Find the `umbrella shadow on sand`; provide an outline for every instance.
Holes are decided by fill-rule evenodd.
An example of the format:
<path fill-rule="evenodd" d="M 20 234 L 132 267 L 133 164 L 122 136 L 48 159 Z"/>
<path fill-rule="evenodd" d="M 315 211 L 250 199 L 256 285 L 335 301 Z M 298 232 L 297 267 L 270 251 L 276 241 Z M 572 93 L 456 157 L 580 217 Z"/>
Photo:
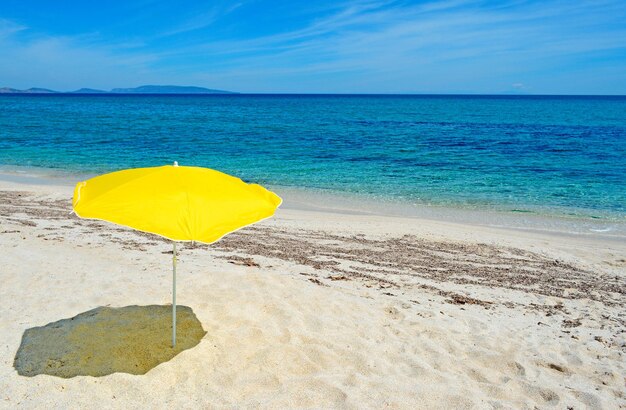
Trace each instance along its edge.
<path fill-rule="evenodd" d="M 149 306 L 129 306 L 117 308 L 101 307 L 80 314 L 71 318 L 28 329 L 24 332 L 21 344 L 14 359 L 14 367 L 20 375 L 32 377 L 41 374 L 69 378 L 81 375 L 102 376 L 118 372 L 141 375 L 160 364 L 168 361 L 181 352 L 197 345 L 206 334 L 192 309 L 186 306 L 177 305 L 177 341 L 175 349 L 171 347 L 171 334 L 172 328 L 171 305 L 151 305 Z"/>

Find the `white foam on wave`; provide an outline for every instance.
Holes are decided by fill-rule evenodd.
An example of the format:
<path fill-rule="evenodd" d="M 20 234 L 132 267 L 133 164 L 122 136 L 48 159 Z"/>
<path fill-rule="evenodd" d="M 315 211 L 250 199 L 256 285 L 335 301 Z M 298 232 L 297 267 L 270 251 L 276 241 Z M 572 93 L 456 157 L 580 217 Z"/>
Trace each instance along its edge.
<path fill-rule="evenodd" d="M 603 233 L 605 232 L 609 232 L 615 229 L 612 227 L 606 227 L 608 228 L 604 228 L 598 229 L 590 228 L 589 230 L 593 232 Z"/>

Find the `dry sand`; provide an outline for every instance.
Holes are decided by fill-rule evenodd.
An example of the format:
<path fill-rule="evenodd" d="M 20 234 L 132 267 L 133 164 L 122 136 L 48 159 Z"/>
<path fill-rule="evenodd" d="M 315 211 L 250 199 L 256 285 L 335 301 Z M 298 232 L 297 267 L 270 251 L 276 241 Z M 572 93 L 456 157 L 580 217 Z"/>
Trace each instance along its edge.
<path fill-rule="evenodd" d="M 43 374 L 32 377 L 17 374 L 15 358 L 26 330 L 68 319 L 100 307 L 167 305 L 171 300 L 171 243 L 97 221 L 80 220 L 70 214 L 71 187 L 30 185 L 0 181 L 0 335 L 0 407 L 13 408 L 415 408 L 626 408 L 626 246 L 622 240 L 587 236 L 552 235 L 406 218 L 340 214 L 281 209 L 273 219 L 233 234 L 213 246 L 183 245 L 178 266 L 178 303 L 192 308 L 206 335 L 196 344 L 139 375 L 123 371 L 101 376 L 59 377 Z M 125 349 L 119 344 L 115 357 L 133 356 L 134 349 Z M 91 365 L 84 346 L 78 346 L 85 367 Z M 64 366 L 63 362 L 50 357 L 50 366 Z"/>

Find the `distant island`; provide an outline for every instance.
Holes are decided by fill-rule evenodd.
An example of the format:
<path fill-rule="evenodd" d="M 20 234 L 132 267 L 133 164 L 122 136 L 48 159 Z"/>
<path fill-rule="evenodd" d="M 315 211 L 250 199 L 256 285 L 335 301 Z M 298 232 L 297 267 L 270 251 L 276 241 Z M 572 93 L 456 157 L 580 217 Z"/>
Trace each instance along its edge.
<path fill-rule="evenodd" d="M 191 86 L 157 85 L 146 85 L 132 88 L 114 88 L 109 91 L 87 88 L 82 88 L 75 91 L 63 92 L 42 88 L 30 88 L 25 90 L 21 90 L 8 87 L 0 88 L 0 94 L 236 94 L 235 92 L 205 88 L 201 87 Z"/>
<path fill-rule="evenodd" d="M 12 88 L 6 87 L 2 87 L 4 88 L 0 88 L 0 94 L 46 94 L 57 93 L 57 92 L 52 90 L 41 88 L 32 88 L 25 90 L 20 90 Z"/>

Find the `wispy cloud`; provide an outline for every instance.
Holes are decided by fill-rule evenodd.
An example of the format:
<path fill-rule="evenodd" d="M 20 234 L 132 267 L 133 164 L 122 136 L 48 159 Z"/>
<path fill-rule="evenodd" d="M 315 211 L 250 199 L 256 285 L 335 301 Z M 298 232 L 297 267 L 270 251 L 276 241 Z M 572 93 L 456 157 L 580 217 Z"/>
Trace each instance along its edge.
<path fill-rule="evenodd" d="M 84 86 L 97 87 L 107 87 L 113 76 L 123 81 L 137 82 L 143 77 L 150 78 L 149 63 L 154 61 L 155 57 L 147 53 L 120 53 L 119 48 L 114 45 L 110 47 L 93 47 L 94 35 L 62 36 L 39 35 L 20 38 L 16 35 L 27 28 L 4 30 L 0 29 L 0 53 L 7 64 L 0 65 L 0 77 L 5 85 L 23 88 L 34 86 L 58 88 L 62 90 L 70 90 Z M 24 27 L 4 20 L 7 27 Z"/>
<path fill-rule="evenodd" d="M 188 10 L 168 20 L 174 22 L 155 33 L 113 39 L 104 34 L 64 37 L 58 35 L 17 38 L 24 27 L 6 20 L 0 20 L 0 48 L 26 65 L 32 60 L 54 69 L 71 58 L 77 71 L 87 80 L 92 61 L 98 61 L 102 67 L 93 69 L 97 72 L 109 71 L 117 84 L 139 78 L 164 79 L 174 83 L 185 82 L 244 91 L 397 92 L 419 91 L 432 92 L 492 92 L 511 90 L 511 84 L 524 83 L 524 88 L 539 92 L 565 92 L 572 84 L 559 81 L 562 76 L 593 76 L 594 70 L 612 74 L 626 67 L 626 12 L 619 1 L 576 2 L 511 0 L 498 2 L 455 0 L 442 0 L 418 3 L 388 0 L 364 0 L 329 3 L 312 3 L 283 17 L 290 4 L 282 4 L 266 14 L 262 24 L 256 24 L 260 2 L 229 4 L 218 3 L 190 17 Z M 623 75 L 584 81 L 589 88 L 616 90 L 609 82 L 623 81 Z M 621 92 L 626 92 L 626 84 L 621 83 Z"/>
<path fill-rule="evenodd" d="M 9 20 L 0 18 L 0 39 L 7 37 L 16 33 L 27 29 L 27 27 L 25 26 Z"/>
<path fill-rule="evenodd" d="M 167 37 L 205 28 L 211 25 L 221 17 L 230 13 L 242 6 L 242 2 L 229 5 L 226 7 L 214 6 L 207 11 L 196 15 L 180 24 L 159 34 L 157 37 Z"/>
<path fill-rule="evenodd" d="M 597 27 L 598 23 L 615 4 L 528 3 L 520 10 L 519 2 L 499 3 L 492 7 L 477 7 L 465 1 L 446 1 L 407 6 L 394 2 L 370 2 L 347 5 L 334 13 L 295 30 L 250 39 L 212 41 L 164 51 L 160 56 L 165 60 L 182 60 L 189 71 L 210 65 L 212 78 L 248 78 L 256 76 L 285 77 L 311 78 L 307 75 L 320 76 L 329 73 L 358 73 L 361 82 L 381 83 L 379 76 L 386 76 L 386 90 L 398 91 L 412 83 L 416 89 L 437 90 L 417 84 L 432 82 L 440 89 L 448 84 L 455 88 L 466 87 L 468 75 L 477 87 L 483 87 L 489 76 L 511 73 L 511 78 L 493 84 L 491 91 L 497 91 L 497 87 L 505 88 L 520 75 L 525 65 L 531 71 L 536 70 L 542 58 L 553 62 L 561 58 L 626 48 L 626 28 Z M 450 77 L 443 79 L 440 73 L 447 73 Z M 189 61 L 191 56 L 196 56 L 195 61 Z"/>
<path fill-rule="evenodd" d="M 610 30 L 600 36 L 587 32 L 573 33 L 576 28 L 584 28 L 584 21 L 578 20 L 566 24 L 573 32 L 560 34 L 558 27 L 546 26 L 540 21 L 548 17 L 561 16 L 564 21 L 572 14 L 580 14 L 599 11 L 602 7 L 548 7 L 544 4 L 527 8 L 522 16 L 518 11 L 509 11 L 500 7 L 489 9 L 464 8 L 466 1 L 433 2 L 418 6 L 388 7 L 389 3 L 368 3 L 347 7 L 339 12 L 297 30 L 249 39 L 213 41 L 165 51 L 161 54 L 164 58 L 206 52 L 212 55 L 243 55 L 250 60 L 260 58 L 259 55 L 269 54 L 272 58 L 283 55 L 294 58 L 294 54 L 309 54 L 317 63 L 322 57 L 346 60 L 359 55 L 394 54 L 401 56 L 430 47 L 439 47 L 435 54 L 444 59 L 508 51 L 512 53 L 524 50 L 546 51 L 567 53 L 626 47 L 626 28 Z"/>

